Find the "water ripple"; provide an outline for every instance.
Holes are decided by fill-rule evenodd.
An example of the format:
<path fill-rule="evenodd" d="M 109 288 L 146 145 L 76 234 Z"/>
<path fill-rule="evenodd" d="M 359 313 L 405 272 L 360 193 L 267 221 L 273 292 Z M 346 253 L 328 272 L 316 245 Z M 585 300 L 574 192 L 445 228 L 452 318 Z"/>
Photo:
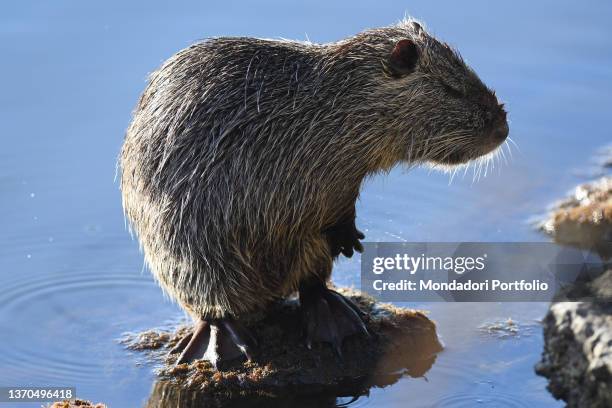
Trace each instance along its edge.
<path fill-rule="evenodd" d="M 108 361 L 113 355 L 100 358 L 100 354 L 112 354 L 109 331 L 117 329 L 116 324 L 122 315 L 129 316 L 129 310 L 137 307 L 138 302 L 130 303 L 130 299 L 142 296 L 145 289 L 157 290 L 151 278 L 147 275 L 139 276 L 132 272 L 103 274 L 89 267 L 78 272 L 49 274 L 41 273 L 6 284 L 0 294 L 0 330 L 3 350 L 0 354 L 0 373 L 9 376 L 1 381 L 17 379 L 28 380 L 32 378 L 51 383 L 94 383 L 108 367 Z"/>
<path fill-rule="evenodd" d="M 479 394 L 465 393 L 458 393 L 443 397 L 431 406 L 437 408 L 460 408 L 464 407 L 469 408 L 479 407 L 514 408 L 527 407 L 530 405 L 513 396 L 495 391 L 495 394 L 489 394 L 485 396 Z"/>

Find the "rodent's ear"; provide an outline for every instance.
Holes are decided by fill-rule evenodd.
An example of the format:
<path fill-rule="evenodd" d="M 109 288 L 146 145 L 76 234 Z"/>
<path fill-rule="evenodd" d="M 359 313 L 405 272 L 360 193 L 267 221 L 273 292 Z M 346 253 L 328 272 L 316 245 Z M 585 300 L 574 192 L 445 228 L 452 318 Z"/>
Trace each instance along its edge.
<path fill-rule="evenodd" d="M 397 42 L 389 57 L 388 66 L 389 72 L 392 76 L 399 77 L 404 76 L 414 71 L 419 58 L 419 51 L 417 46 L 414 41 L 407 39 L 403 39 Z"/>

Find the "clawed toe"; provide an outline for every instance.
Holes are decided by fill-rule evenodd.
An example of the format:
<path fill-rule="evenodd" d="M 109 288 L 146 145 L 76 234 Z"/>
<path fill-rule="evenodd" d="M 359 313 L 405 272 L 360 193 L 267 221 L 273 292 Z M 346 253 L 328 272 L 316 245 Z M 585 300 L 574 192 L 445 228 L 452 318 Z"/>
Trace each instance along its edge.
<path fill-rule="evenodd" d="M 253 360 L 253 352 L 257 345 L 257 341 L 245 327 L 231 320 L 224 319 L 221 323 L 224 331 L 220 333 L 222 337 L 224 332 L 229 333 L 230 339 L 221 339 L 226 342 L 226 348 L 232 349 L 236 348 L 249 360 Z"/>
<path fill-rule="evenodd" d="M 241 324 L 230 317 L 226 318 L 207 321 L 201 320 L 196 323 L 193 333 L 187 335 L 183 338 L 177 344 L 170 352 L 171 354 L 181 352 L 176 364 L 189 363 L 198 359 L 205 359 L 212 363 L 215 368 L 222 364 L 236 359 L 243 356 L 250 360 L 253 358 L 255 348 L 257 344 L 254 338 L 248 330 Z"/>
<path fill-rule="evenodd" d="M 176 354 L 182 352 L 186 347 L 190 341 L 193 335 L 192 331 L 181 338 L 177 343 L 169 352 L 169 354 Z"/>
<path fill-rule="evenodd" d="M 332 289 L 327 289 L 331 292 L 341 298 L 341 300 L 353 310 L 357 315 L 363 319 L 366 315 L 366 313 L 361 310 L 354 302 L 348 299 L 342 295 L 338 292 Z"/>
<path fill-rule="evenodd" d="M 177 365 L 185 363 L 189 363 L 204 356 L 209 342 L 210 334 L 210 324 L 206 321 L 201 320 L 196 322 L 193 333 L 187 335 L 182 339 L 179 342 L 171 352 L 175 351 L 181 353 L 176 362 Z"/>
<path fill-rule="evenodd" d="M 357 306 L 340 294 L 321 285 L 320 287 L 300 291 L 300 300 L 303 313 L 303 320 L 307 347 L 311 348 L 313 343 L 322 342 L 329 343 L 339 357 L 342 357 L 342 343 L 346 337 L 359 333 L 369 337 L 369 333 L 362 319 L 364 314 Z"/>
<path fill-rule="evenodd" d="M 353 220 L 343 223 L 335 225 L 324 231 L 328 239 L 330 250 L 332 257 L 336 257 L 342 253 L 345 256 L 349 258 L 353 256 L 355 251 L 361 253 L 364 249 L 360 241 L 360 240 L 365 238 L 365 235 L 355 227 L 354 218 Z"/>

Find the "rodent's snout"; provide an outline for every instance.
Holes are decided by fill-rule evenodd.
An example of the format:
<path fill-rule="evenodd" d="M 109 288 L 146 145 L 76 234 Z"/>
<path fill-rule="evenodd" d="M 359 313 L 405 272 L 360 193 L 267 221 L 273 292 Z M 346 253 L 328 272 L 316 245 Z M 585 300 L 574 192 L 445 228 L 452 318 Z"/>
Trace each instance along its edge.
<path fill-rule="evenodd" d="M 479 155 L 483 155 L 492 152 L 504 142 L 508 136 L 509 132 L 509 128 L 507 120 L 507 115 L 503 104 L 498 104 L 496 100 L 496 103 L 488 105 L 486 116 L 486 126 L 482 134 L 483 138 L 482 143 L 482 150 Z"/>
<path fill-rule="evenodd" d="M 500 143 L 504 141 L 508 137 L 508 133 L 510 130 L 508 127 L 508 123 L 505 118 L 504 120 L 503 120 L 496 126 L 495 127 L 491 133 L 491 136 L 495 142 Z"/>
<path fill-rule="evenodd" d="M 503 142 L 507 138 L 509 131 L 509 127 L 507 121 L 507 115 L 505 110 L 503 104 L 495 103 L 487 113 L 489 121 L 488 130 L 488 144 L 491 149 L 493 149 Z"/>
<path fill-rule="evenodd" d="M 504 105 L 496 105 L 495 113 L 495 117 L 493 120 L 491 132 L 491 136 L 493 140 L 499 143 L 503 142 L 508 137 L 508 133 L 510 130 L 508 127 L 508 122 L 506 112 L 504 109 Z"/>

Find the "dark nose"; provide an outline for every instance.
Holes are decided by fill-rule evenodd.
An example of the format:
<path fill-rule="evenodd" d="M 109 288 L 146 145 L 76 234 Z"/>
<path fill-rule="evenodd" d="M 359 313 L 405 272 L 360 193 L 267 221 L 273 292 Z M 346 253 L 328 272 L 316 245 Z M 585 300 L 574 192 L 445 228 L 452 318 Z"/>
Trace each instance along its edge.
<path fill-rule="evenodd" d="M 500 143 L 506 139 L 508 135 L 509 131 L 509 129 L 507 121 L 504 114 L 500 119 L 496 125 L 493 129 L 491 133 L 491 137 L 496 141 L 500 142 Z"/>

